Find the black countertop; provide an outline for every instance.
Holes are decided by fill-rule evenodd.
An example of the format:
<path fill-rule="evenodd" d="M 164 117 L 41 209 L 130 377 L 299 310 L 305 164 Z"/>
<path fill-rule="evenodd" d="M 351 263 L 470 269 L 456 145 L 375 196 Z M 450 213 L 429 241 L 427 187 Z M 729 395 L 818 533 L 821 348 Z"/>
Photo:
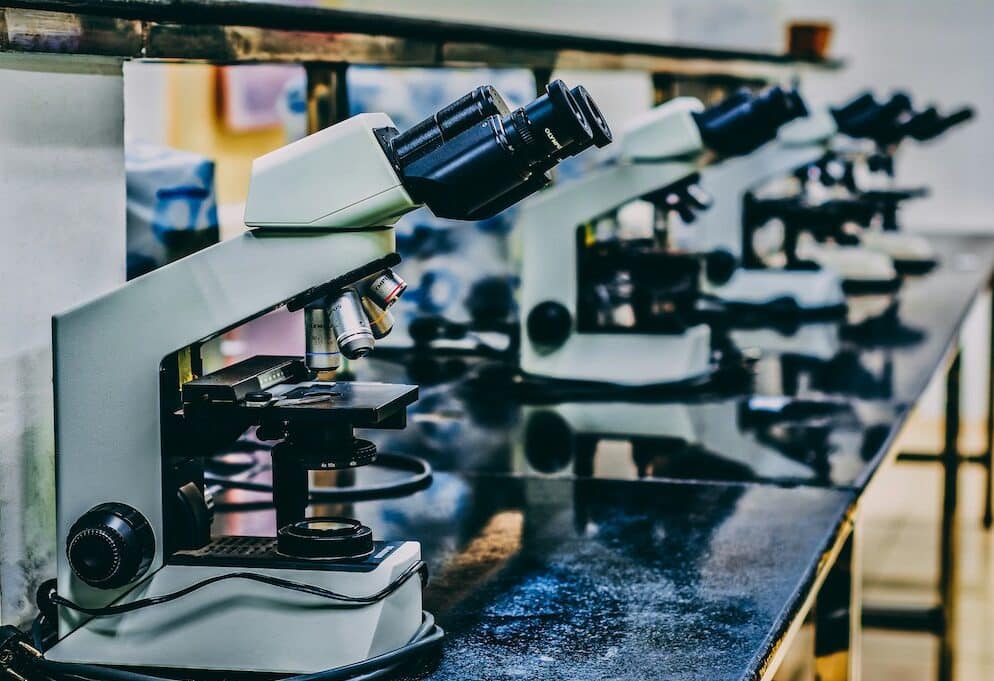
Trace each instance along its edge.
<path fill-rule="evenodd" d="M 696 679 L 711 681 L 758 678 L 804 604 L 814 582 L 829 561 L 822 560 L 848 535 L 847 518 L 855 496 L 850 492 L 807 488 L 789 489 L 750 485 L 709 485 L 536 478 L 438 473 L 430 488 L 406 498 L 319 509 L 360 518 L 382 539 L 418 539 L 433 576 L 425 595 L 425 606 L 448 632 L 440 658 L 416 677 L 435 679 Z M 271 510 L 232 514 L 224 511 L 217 522 L 231 533 L 266 533 L 274 530 Z M 261 498 L 248 492 L 228 492 L 222 500 Z"/>
<path fill-rule="evenodd" d="M 825 394 L 886 400 L 903 406 L 918 399 L 948 351 L 957 340 L 961 325 L 978 295 L 988 284 L 994 259 L 994 239 L 985 236 L 951 235 L 928 235 L 939 256 L 939 265 L 927 275 L 907 278 L 897 294 L 893 314 L 877 315 L 866 322 L 867 309 L 887 307 L 886 297 L 851 297 L 849 323 L 841 327 L 837 324 L 822 324 L 799 330 L 795 342 L 801 349 L 792 353 L 770 351 L 758 365 L 755 392 L 763 394 L 784 394 L 806 396 Z M 781 336 L 767 346 L 774 348 L 792 344 Z M 747 341 L 750 334 L 736 334 L 739 340 Z"/>
<path fill-rule="evenodd" d="M 850 518 L 861 488 L 879 466 L 890 441 L 953 343 L 967 311 L 988 278 L 994 255 L 994 239 L 945 237 L 937 241 L 943 265 L 927 277 L 910 281 L 900 294 L 899 325 L 883 325 L 863 338 L 846 331 L 839 349 L 819 355 L 830 359 L 844 348 L 855 358 L 832 369 L 831 390 L 805 380 L 788 391 L 777 381 L 756 392 L 680 402 L 582 402 L 523 404 L 500 395 L 475 392 L 459 381 L 423 386 L 404 431 L 364 431 L 387 451 L 419 454 L 437 469 L 430 487 L 402 498 L 312 507 L 312 514 L 352 516 L 371 526 L 376 538 L 418 540 L 433 577 L 425 593 L 425 606 L 448 632 L 439 657 L 414 677 L 436 679 L 551 678 L 590 679 L 757 679 L 765 672 L 851 528 Z M 214 531 L 224 534 L 273 535 L 275 519 L 266 494 L 233 490 L 220 494 Z M 882 352 L 891 362 L 888 391 L 865 393 L 867 363 Z M 404 382 L 406 367 L 398 363 L 368 362 L 377 377 Z M 768 352 L 758 368 L 781 376 L 784 353 Z M 359 484 L 397 474 L 368 466 L 354 472 Z"/>

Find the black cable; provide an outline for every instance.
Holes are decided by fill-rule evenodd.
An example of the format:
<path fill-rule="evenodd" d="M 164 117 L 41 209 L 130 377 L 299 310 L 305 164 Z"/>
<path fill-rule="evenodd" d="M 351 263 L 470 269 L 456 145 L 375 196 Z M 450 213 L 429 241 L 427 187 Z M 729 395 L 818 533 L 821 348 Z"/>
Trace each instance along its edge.
<path fill-rule="evenodd" d="M 414 575 L 420 573 L 425 574 L 428 566 L 422 561 L 417 561 L 410 566 L 393 581 L 380 591 L 368 596 L 352 596 L 339 593 L 319 587 L 256 573 L 244 572 L 227 573 L 206 579 L 169 594 L 141 599 L 119 605 L 112 605 L 99 608 L 84 607 L 58 594 L 51 595 L 51 603 L 94 617 L 118 615 L 174 601 L 201 589 L 219 582 L 234 579 L 244 579 L 304 593 L 339 602 L 343 608 L 357 608 L 377 603 L 396 591 Z"/>
<path fill-rule="evenodd" d="M 445 634 L 444 630 L 436 625 L 433 615 L 423 611 L 421 624 L 409 642 L 402 647 L 356 663 L 314 673 L 286 677 L 281 681 L 372 681 L 395 671 L 401 665 L 441 643 Z M 55 662 L 41 657 L 36 660 L 37 667 L 61 681 L 169 681 L 163 677 L 95 665 Z"/>
<path fill-rule="evenodd" d="M 433 469 L 428 461 L 420 457 L 405 454 L 379 453 L 374 465 L 389 469 L 407 471 L 415 474 L 410 477 L 375 485 L 343 487 L 318 487 L 310 489 L 310 499 L 311 503 L 358 501 L 403 496 L 424 489 L 430 485 L 433 477 Z M 234 489 L 271 494 L 273 490 L 272 484 L 241 480 L 234 480 L 224 477 L 205 474 L 205 483 L 228 489 Z"/>

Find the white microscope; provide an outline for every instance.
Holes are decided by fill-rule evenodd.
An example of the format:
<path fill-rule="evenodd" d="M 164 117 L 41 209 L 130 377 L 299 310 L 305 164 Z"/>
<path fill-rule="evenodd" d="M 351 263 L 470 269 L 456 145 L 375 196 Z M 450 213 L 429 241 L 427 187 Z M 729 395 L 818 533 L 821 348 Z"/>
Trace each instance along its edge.
<path fill-rule="evenodd" d="M 922 237 L 894 232 L 897 204 L 923 192 L 895 190 L 891 179 L 884 188 L 879 185 L 881 159 L 892 158 L 894 147 L 902 138 L 931 139 L 973 115 L 967 108 L 943 117 L 933 108 L 914 114 L 907 97 L 900 94 L 881 104 L 867 93 L 840 107 L 815 112 L 783 129 L 777 142 L 744 160 L 707 169 L 702 174 L 707 187 L 722 199 L 701 220 L 695 231 L 701 248 L 724 248 L 742 260 L 742 268 L 725 285 L 708 289 L 725 302 L 759 306 L 777 304 L 821 319 L 844 310 L 844 293 L 887 293 L 900 287 L 900 274 L 926 271 L 935 264 L 932 249 Z"/>
<path fill-rule="evenodd" d="M 756 96 L 743 90 L 708 110 L 695 98 L 678 98 L 653 109 L 631 124 L 618 143 L 618 152 L 609 163 L 579 179 L 563 183 L 521 205 L 515 231 L 522 242 L 521 331 L 521 367 L 526 374 L 553 380 L 607 382 L 627 386 L 692 383 L 708 378 L 712 370 L 712 331 L 696 317 L 701 278 L 724 279 L 734 270 L 735 262 L 700 248 L 692 254 L 675 250 L 670 242 L 666 218 L 676 210 L 686 221 L 710 202 L 696 185 L 697 171 L 715 158 L 746 154 L 774 138 L 781 124 L 806 113 L 797 93 L 776 87 Z M 632 214 L 639 234 L 625 233 Z"/>
<path fill-rule="evenodd" d="M 815 202 L 840 198 L 863 204 L 867 209 L 854 211 L 853 234 L 862 249 L 883 254 L 891 258 L 898 274 L 924 274 L 936 265 L 936 256 L 929 242 L 920 236 L 899 231 L 897 212 L 904 202 L 927 195 L 927 189 L 898 187 L 895 181 L 895 157 L 902 143 L 909 138 L 921 143 L 932 140 L 973 117 L 973 109 L 965 106 L 948 115 L 940 114 L 934 105 L 916 112 L 908 95 L 899 92 L 880 104 L 871 93 L 864 93 L 844 106 L 831 111 L 840 131 L 823 162 L 800 178 L 807 195 Z M 814 253 L 814 260 L 833 258 L 830 245 Z"/>
<path fill-rule="evenodd" d="M 421 606 L 426 567 L 417 541 L 379 541 L 363 523 L 349 518 L 308 517 L 309 471 L 353 468 L 374 462 L 376 446 L 353 435 L 353 428 L 403 428 L 408 405 L 417 399 L 417 386 L 334 381 L 340 357 L 362 358 L 390 328 L 389 309 L 405 285 L 389 268 L 398 263 L 391 222 L 422 203 L 444 218 L 473 219 L 489 216 L 549 183 L 547 172 L 563 158 L 611 140 L 609 129 L 585 90 L 554 81 L 533 103 L 511 112 L 495 90 L 483 86 L 402 134 L 385 114 L 360 114 L 255 161 L 244 220 L 252 230 L 136 279 L 53 319 L 57 440 L 57 520 L 60 551 L 57 588 L 45 596 L 58 612 L 58 641 L 44 656 L 30 655 L 20 673 L 27 678 L 119 679 L 117 668 L 206 673 L 304 674 L 309 681 L 386 672 L 438 643 L 442 634 Z M 278 529 L 276 536 L 212 536 L 203 462 L 253 427 L 257 438 L 274 441 L 272 491 Z M 306 357 L 257 356 L 217 370 L 203 366 L 199 350 L 206 340 L 281 306 L 305 310 Z"/>

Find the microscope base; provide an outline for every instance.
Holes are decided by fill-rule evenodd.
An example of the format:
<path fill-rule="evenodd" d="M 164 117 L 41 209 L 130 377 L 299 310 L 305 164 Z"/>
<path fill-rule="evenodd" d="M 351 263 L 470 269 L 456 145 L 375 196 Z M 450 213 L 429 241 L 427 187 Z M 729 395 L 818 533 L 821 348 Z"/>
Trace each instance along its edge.
<path fill-rule="evenodd" d="M 791 332 L 785 333 L 769 328 L 764 328 L 733 330 L 731 334 L 733 340 L 739 347 L 746 348 L 755 347 L 765 354 L 784 355 L 799 355 L 824 361 L 828 361 L 837 355 L 841 346 L 838 323 L 813 323 L 811 324 L 802 324 Z"/>
<path fill-rule="evenodd" d="M 679 383 L 703 377 L 711 372 L 711 335 L 709 326 L 702 324 L 688 328 L 682 335 L 619 333 L 575 333 L 556 351 L 540 353 L 527 339 L 522 348 L 522 369 L 526 374 L 546 378 L 573 381 L 589 381 L 630 386 L 643 386 Z"/>
<path fill-rule="evenodd" d="M 872 251 L 886 255 L 892 259 L 896 270 L 900 273 L 914 275 L 927 273 L 937 265 L 937 255 L 929 242 L 921 236 L 906 233 L 890 231 L 866 230 L 860 238 L 862 246 Z"/>
<path fill-rule="evenodd" d="M 845 313 L 846 303 L 841 282 L 833 272 L 821 270 L 738 269 L 724 285 L 708 288 L 708 292 L 725 302 L 736 306 L 761 307 L 775 307 L 781 301 L 792 301 L 796 311 L 800 313 L 831 315 Z"/>
<path fill-rule="evenodd" d="M 417 574 L 376 604 L 352 608 L 312 595 L 244 579 L 233 579 L 214 583 L 177 600 L 119 615 L 91 619 L 64 637 L 46 654 L 51 660 L 133 668 L 276 674 L 307 674 L 358 662 L 407 645 L 422 622 L 422 584 Z M 349 595 L 371 595 L 386 587 L 421 557 L 418 542 L 377 543 L 372 556 L 360 562 L 301 561 L 282 557 L 259 559 L 248 554 L 243 564 L 199 556 L 197 551 L 178 554 L 179 564 L 168 564 L 119 600 L 118 604 L 176 591 L 215 576 L 236 572 L 250 572 L 323 588 Z M 224 539 L 247 540 L 254 545 L 267 540 L 233 537 Z"/>
<path fill-rule="evenodd" d="M 882 253 L 873 251 L 862 246 L 843 246 L 819 243 L 810 240 L 798 246 L 798 257 L 816 262 L 820 267 L 836 274 L 842 279 L 844 291 L 848 294 L 871 294 L 892 292 L 900 288 L 901 280 L 890 257 Z"/>

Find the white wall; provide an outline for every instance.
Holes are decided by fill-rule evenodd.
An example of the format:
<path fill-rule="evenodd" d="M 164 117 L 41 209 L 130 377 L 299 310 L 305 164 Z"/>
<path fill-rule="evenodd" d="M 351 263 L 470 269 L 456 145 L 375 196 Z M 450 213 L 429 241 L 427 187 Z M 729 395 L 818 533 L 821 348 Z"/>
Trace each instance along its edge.
<path fill-rule="evenodd" d="M 870 86 L 885 93 L 894 88 L 908 88 L 922 104 L 934 99 L 947 107 L 970 102 L 980 111 L 979 119 L 922 149 L 909 144 L 899 160 L 902 183 L 931 185 L 935 195 L 908 208 L 905 221 L 910 227 L 984 229 L 994 226 L 994 194 L 987 179 L 988 163 L 994 141 L 994 90 L 988 70 L 994 59 L 994 41 L 989 33 L 994 23 L 994 3 L 989 0 L 797 0 L 628 0 L 608 3 L 597 0 L 502 0 L 418 0 L 344 0 L 339 4 L 356 9 L 593 35 L 781 52 L 785 46 L 784 28 L 790 19 L 828 18 L 836 25 L 832 53 L 849 61 L 844 72 L 806 75 L 803 87 L 811 100 L 830 104 Z"/>
<path fill-rule="evenodd" d="M 54 436 L 51 345 L 51 316 L 124 281 L 125 197 L 123 145 L 123 101 L 120 63 L 104 60 L 71 61 L 65 57 L 27 57 L 0 54 L 0 92 L 4 92 L 0 120 L 0 307 L 4 311 L 0 331 L 0 472 L 0 621 L 21 622 L 31 611 L 34 590 L 42 579 L 54 576 Z"/>
<path fill-rule="evenodd" d="M 947 108 L 969 103 L 979 112 L 975 120 L 926 145 L 908 144 L 901 151 L 898 169 L 901 184 L 930 186 L 933 196 L 907 206 L 901 219 L 910 228 L 965 230 L 994 230 L 994 191 L 988 178 L 994 139 L 994 83 L 989 70 L 994 61 L 994 3 L 990 0 L 648 0 L 628 0 L 606 3 L 595 0 L 505 0 L 499 3 L 486 0 L 346 0 L 341 4 L 359 9 L 585 34 L 768 51 L 785 50 L 785 25 L 793 19 L 828 19 L 836 26 L 830 54 L 846 59 L 847 67 L 839 72 L 806 72 L 802 84 L 806 97 L 815 104 L 836 103 L 868 87 L 884 95 L 897 88 L 907 89 L 921 106 L 933 100 Z M 964 333 L 968 371 L 964 372 L 965 418 L 975 421 L 984 415 L 987 324 L 984 313 L 972 315 Z M 609 120 L 619 127 L 638 107 L 647 105 L 646 91 L 636 85 L 626 89 L 600 75 L 591 78 L 593 95 L 602 97 Z M 933 389 L 921 405 L 926 417 L 941 415 L 941 395 Z"/>
<path fill-rule="evenodd" d="M 804 79 L 804 91 L 812 101 L 830 102 L 868 87 L 884 93 L 896 88 L 907 89 L 922 106 L 933 100 L 948 108 L 965 103 L 974 105 L 979 115 L 973 121 L 926 145 L 905 144 L 899 159 L 899 176 L 902 184 L 931 186 L 934 196 L 907 206 L 903 221 L 910 227 L 965 229 L 994 229 L 994 192 L 988 179 L 994 146 L 994 84 L 989 69 L 994 60 L 994 41 L 990 32 L 994 24 L 994 3 L 989 0 L 873 0 L 838 0 L 828 3 L 817 0 L 786 0 L 785 17 L 828 18 L 837 26 L 831 52 L 848 60 L 848 68 L 837 74 L 812 74 Z"/>

